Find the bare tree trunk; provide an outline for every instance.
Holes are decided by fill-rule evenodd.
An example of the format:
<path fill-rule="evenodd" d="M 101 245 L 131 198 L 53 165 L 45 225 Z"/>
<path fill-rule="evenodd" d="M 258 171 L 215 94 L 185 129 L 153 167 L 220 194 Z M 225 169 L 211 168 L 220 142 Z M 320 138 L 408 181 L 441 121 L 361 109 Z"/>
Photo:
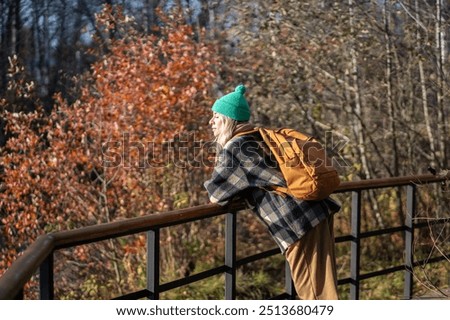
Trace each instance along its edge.
<path fill-rule="evenodd" d="M 0 91 L 6 88 L 7 82 L 6 73 L 7 75 L 7 58 L 8 54 L 5 49 L 9 47 L 8 46 L 6 36 L 7 25 L 6 22 L 5 15 L 8 11 L 6 1 L 2 0 L 0 2 L 0 12 L 3 14 L 0 14 L 0 48 L 3 48 L 0 51 Z"/>
<path fill-rule="evenodd" d="M 20 15 L 21 9 L 21 0 L 10 0 L 8 1 L 2 1 L 0 9 L 1 9 L 1 30 L 0 65 L 0 74 L 1 80 L 0 85 L 0 89 L 6 88 L 8 80 L 7 75 L 8 65 L 9 67 L 8 58 L 10 56 L 16 55 L 19 53 L 20 39 L 21 19 Z"/>
<path fill-rule="evenodd" d="M 393 81 L 392 77 L 393 57 L 391 38 L 390 34 L 391 30 L 390 23 L 390 14 L 391 2 L 390 0 L 386 0 L 383 7 L 384 31 L 386 55 L 386 91 L 386 102 L 388 111 L 389 119 L 389 128 L 391 132 L 392 138 L 392 171 L 395 177 L 399 175 L 399 169 L 398 148 L 397 141 L 396 118 L 395 105 L 393 101 Z"/>
<path fill-rule="evenodd" d="M 33 27 L 34 49 L 34 56 L 36 68 L 35 71 L 35 77 L 37 80 L 39 90 L 38 92 L 40 96 L 47 96 L 49 81 L 49 52 L 50 46 L 48 18 L 49 19 L 48 3 L 44 1 L 44 5 L 39 1 L 33 0 Z"/>
<path fill-rule="evenodd" d="M 432 159 L 431 166 L 435 167 L 438 163 L 436 156 L 436 150 L 435 141 L 431 125 L 428 102 L 424 68 L 423 61 L 420 55 L 417 60 L 418 61 L 419 77 L 419 83 L 420 81 L 422 107 L 424 116 L 424 120 L 428 137 Z M 419 0 L 415 0 L 416 22 L 418 23 L 420 20 L 420 13 Z M 416 42 L 418 47 L 421 46 L 422 39 L 420 32 L 420 26 L 417 26 L 416 33 Z"/>
<path fill-rule="evenodd" d="M 179 10 L 181 11 L 184 18 L 184 20 L 187 24 L 191 23 L 189 22 L 190 20 L 189 7 L 187 8 L 183 5 L 183 1 L 181 0 L 175 0 L 176 6 L 178 6 Z"/>
<path fill-rule="evenodd" d="M 50 95 L 53 95 L 54 92 L 56 92 L 58 84 L 63 79 L 60 79 L 60 72 L 63 68 L 63 64 L 69 62 L 65 53 L 65 49 L 67 45 L 67 41 L 65 40 L 69 38 L 69 35 L 67 33 L 66 23 L 67 7 L 67 0 L 59 0 L 60 4 L 58 7 L 58 11 L 54 13 L 58 17 L 59 25 L 59 29 L 56 35 L 55 31 L 55 37 L 57 37 L 58 46 L 55 51 L 54 58 L 54 63 L 53 70 L 51 74 L 51 80 L 49 88 Z"/>
<path fill-rule="evenodd" d="M 353 119 L 353 133 L 357 142 L 358 152 L 359 153 L 362 166 L 362 172 L 365 179 L 370 179 L 371 176 L 368 164 L 368 160 L 366 154 L 366 147 L 365 134 L 363 129 L 361 99 L 359 81 L 358 69 L 357 54 L 353 44 L 350 50 L 350 75 L 354 90 L 353 109 L 352 107 Z M 351 34 L 355 33 L 354 32 L 353 19 L 353 0 L 349 0 L 350 20 L 350 24 Z"/>
<path fill-rule="evenodd" d="M 393 95 L 394 88 L 393 81 L 394 83 L 393 75 L 395 68 L 398 64 L 397 58 L 394 61 L 394 53 L 391 36 L 391 11 L 392 5 L 391 0 L 386 0 L 383 7 L 384 33 L 385 43 L 386 67 L 385 71 L 386 77 L 386 101 L 389 119 L 389 127 L 391 135 L 392 157 L 391 170 L 388 171 L 395 176 L 400 176 L 400 167 L 397 126 L 397 118 L 396 105 L 394 101 L 394 93 Z M 405 219 L 402 209 L 402 195 L 398 187 L 396 190 L 396 199 L 399 222 L 402 223 Z M 401 88 L 402 84 L 397 80 L 397 89 L 396 94 L 401 97 Z"/>
<path fill-rule="evenodd" d="M 149 33 L 151 32 L 151 29 L 157 22 L 155 11 L 158 6 L 160 2 L 160 0 L 146 0 L 145 3 L 145 7 L 146 23 L 146 32 Z"/>
<path fill-rule="evenodd" d="M 9 7 L 6 25 L 6 48 L 10 48 L 9 56 L 10 55 L 18 54 L 19 50 L 20 40 L 21 18 L 20 19 L 21 5 L 21 0 L 11 0 L 9 3 Z"/>
<path fill-rule="evenodd" d="M 437 88 L 436 92 L 437 96 L 438 126 L 438 134 L 441 162 L 441 168 L 446 168 L 447 164 L 447 148 L 446 144 L 448 140 L 448 136 L 446 124 L 447 120 L 445 107 L 444 92 L 444 86 L 446 86 L 445 75 L 445 61 L 447 58 L 446 53 L 445 32 L 443 14 L 442 12 L 443 8 L 443 0 L 436 0 L 436 21 L 435 25 L 436 47 L 435 45 L 436 53 L 436 66 Z"/>
<path fill-rule="evenodd" d="M 200 28 L 207 27 L 209 26 L 210 19 L 209 14 L 210 14 L 209 5 L 209 1 L 207 0 L 200 0 L 200 12 L 197 19 L 197 23 Z"/>
<path fill-rule="evenodd" d="M 353 132 L 357 143 L 357 147 L 361 163 L 361 171 L 363 174 L 363 178 L 370 179 L 371 175 L 368 162 L 366 146 L 366 140 L 364 128 L 362 110 L 361 89 L 359 83 L 359 76 L 357 54 L 354 43 L 351 44 L 350 53 L 351 63 L 350 61 L 351 79 L 353 84 L 354 92 L 353 121 Z M 372 208 L 373 218 L 380 227 L 384 228 L 384 224 L 374 192 L 370 189 L 369 194 L 369 200 Z M 350 32 L 353 37 L 354 34 L 354 21 L 353 0 L 348 0 Z"/>

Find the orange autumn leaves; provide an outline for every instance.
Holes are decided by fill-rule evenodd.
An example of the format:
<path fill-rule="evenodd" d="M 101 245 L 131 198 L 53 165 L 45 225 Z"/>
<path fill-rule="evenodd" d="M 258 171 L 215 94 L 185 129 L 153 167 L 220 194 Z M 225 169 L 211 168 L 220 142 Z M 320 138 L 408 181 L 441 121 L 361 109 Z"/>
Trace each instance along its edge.
<path fill-rule="evenodd" d="M 191 27 L 163 17 L 164 25 L 149 35 L 143 35 L 134 28 L 133 21 L 118 10 L 107 9 L 96 16 L 101 30 L 107 34 L 114 29 L 116 34 L 97 46 L 106 52 L 92 66 L 91 73 L 80 78 L 78 99 L 70 103 L 57 93 L 51 115 L 45 114 L 42 108 L 26 113 L 15 113 L 5 99 L 1 100 L 1 116 L 5 122 L 6 144 L 1 147 L 0 174 L 0 192 L 1 244 L 0 273 L 40 234 L 56 230 L 73 228 L 166 209 L 171 197 L 161 189 L 162 180 L 170 173 L 165 162 L 158 167 L 136 165 L 141 157 L 158 157 L 164 143 L 177 136 L 195 133 L 198 139 L 206 139 L 206 125 L 212 103 L 210 89 L 215 78 L 217 65 L 215 49 L 197 41 Z M 104 166 L 112 153 L 118 156 L 114 166 Z M 124 149 L 125 138 L 132 145 Z M 21 84 L 11 81 L 14 86 L 26 86 Z M 140 148 L 151 144 L 153 149 Z M 20 69 L 18 62 L 14 62 L 16 70 Z M 132 161 L 124 165 L 127 158 Z"/>

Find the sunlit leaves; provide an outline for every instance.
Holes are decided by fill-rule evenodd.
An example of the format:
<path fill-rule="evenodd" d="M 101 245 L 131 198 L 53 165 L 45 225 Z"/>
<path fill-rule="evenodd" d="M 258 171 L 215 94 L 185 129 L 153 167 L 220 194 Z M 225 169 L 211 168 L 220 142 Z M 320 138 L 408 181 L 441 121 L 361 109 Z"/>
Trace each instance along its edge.
<path fill-rule="evenodd" d="M 122 13 L 119 7 L 106 9 L 97 16 L 100 34 L 95 37 L 102 49 L 89 74 L 79 79 L 79 99 L 71 104 L 57 93 L 52 113 L 48 116 L 40 106 L 32 112 L 18 113 L 20 100 L 1 99 L 2 115 L 7 142 L 0 150 L 0 215 L 3 235 L 6 245 L 1 251 L 0 274 L 39 234 L 93 224 L 170 209 L 173 195 L 169 183 L 171 173 L 179 180 L 188 176 L 186 168 L 173 168 L 173 161 L 187 161 L 188 155 L 183 154 L 177 159 L 165 159 L 162 153 L 164 145 L 178 137 L 195 133 L 198 139 L 206 139 L 206 125 L 212 101 L 209 90 L 215 78 L 216 55 L 212 47 L 196 41 L 192 28 L 170 19 L 162 18 L 165 24 L 151 35 L 139 34 L 134 27 L 134 21 Z M 31 97 L 34 87 L 20 78 L 23 70 L 18 61 L 12 60 L 11 77 L 16 80 L 9 85 L 17 97 Z M 90 255 L 86 249 L 77 249 L 74 255 L 83 261 Z"/>

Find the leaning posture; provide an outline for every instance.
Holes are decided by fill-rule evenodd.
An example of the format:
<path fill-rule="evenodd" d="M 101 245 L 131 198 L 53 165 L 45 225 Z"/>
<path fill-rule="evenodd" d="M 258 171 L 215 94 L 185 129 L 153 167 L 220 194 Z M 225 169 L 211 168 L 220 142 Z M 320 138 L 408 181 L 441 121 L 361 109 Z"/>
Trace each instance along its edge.
<path fill-rule="evenodd" d="M 244 198 L 257 216 L 267 227 L 269 232 L 288 261 L 296 291 L 300 299 L 308 300 L 327 299 L 338 299 L 333 227 L 333 214 L 340 210 L 340 205 L 329 197 L 319 201 L 302 200 L 273 190 L 273 186 L 286 187 L 286 182 L 274 158 L 258 133 L 241 134 L 252 130 L 254 126 L 249 123 L 251 112 L 244 95 L 246 88 L 240 84 L 234 91 L 216 100 L 212 108 L 213 116 L 209 122 L 219 149 L 211 179 L 204 183 L 211 202 L 226 205 L 235 197 Z"/>

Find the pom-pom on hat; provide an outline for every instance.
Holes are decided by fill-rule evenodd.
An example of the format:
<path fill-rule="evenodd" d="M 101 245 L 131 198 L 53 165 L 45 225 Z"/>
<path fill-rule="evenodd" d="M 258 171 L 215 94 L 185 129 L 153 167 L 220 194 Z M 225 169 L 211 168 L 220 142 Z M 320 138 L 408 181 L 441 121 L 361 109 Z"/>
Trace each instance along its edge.
<path fill-rule="evenodd" d="M 248 121 L 250 118 L 250 111 L 248 103 L 244 96 L 246 90 L 245 86 L 241 84 L 236 87 L 234 92 L 232 92 L 220 98 L 216 101 L 212 107 L 212 110 L 217 113 L 221 114 L 238 121 Z"/>

